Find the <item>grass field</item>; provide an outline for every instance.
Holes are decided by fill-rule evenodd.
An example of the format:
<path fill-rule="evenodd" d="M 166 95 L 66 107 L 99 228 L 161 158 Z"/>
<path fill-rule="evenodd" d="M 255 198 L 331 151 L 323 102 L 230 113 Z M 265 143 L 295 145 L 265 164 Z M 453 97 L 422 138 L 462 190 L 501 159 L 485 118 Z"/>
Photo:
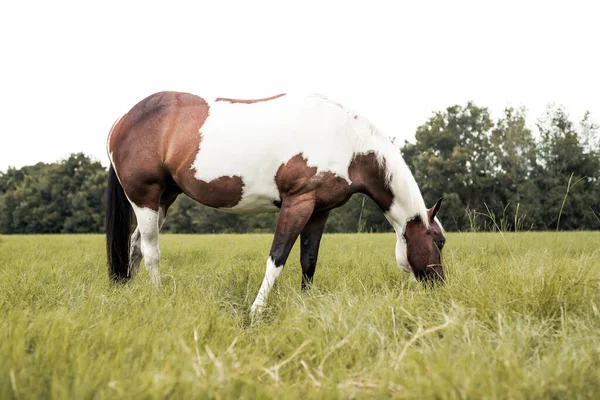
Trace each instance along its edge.
<path fill-rule="evenodd" d="M 297 246 L 269 299 L 268 307 L 260 320 L 252 321 L 247 313 L 262 280 L 271 235 L 161 235 L 163 289 L 154 291 L 144 268 L 133 283 L 119 288 L 109 285 L 105 269 L 103 237 L 96 235 L 46 236 L 0 236 L 0 398 L 95 398 L 353 398 L 596 398 L 600 397 L 600 233 L 479 233 L 449 234 L 445 255 L 449 280 L 443 288 L 424 289 L 396 266 L 393 254 L 395 236 L 391 234 L 325 235 L 312 292 L 301 293 Z"/>

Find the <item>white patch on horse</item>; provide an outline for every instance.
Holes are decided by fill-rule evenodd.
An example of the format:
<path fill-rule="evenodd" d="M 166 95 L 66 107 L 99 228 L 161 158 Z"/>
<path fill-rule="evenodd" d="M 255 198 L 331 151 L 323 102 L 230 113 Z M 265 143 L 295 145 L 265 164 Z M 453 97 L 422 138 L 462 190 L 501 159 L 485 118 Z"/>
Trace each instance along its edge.
<path fill-rule="evenodd" d="M 130 244 L 129 267 L 129 271 L 132 278 L 136 276 L 140 264 L 142 259 L 141 242 L 141 237 L 139 223 L 131 236 Z M 159 206 L 159 213 L 158 211 L 159 221 L 159 232 L 163 225 L 165 220 L 165 212 L 163 208 Z"/>
<path fill-rule="evenodd" d="M 224 211 L 243 213 L 252 212 L 279 211 L 272 203 L 281 199 L 274 179 L 278 169 L 296 155 L 301 154 L 309 167 L 317 167 L 317 173 L 330 172 L 350 182 L 348 168 L 355 154 L 377 152 L 380 145 L 373 135 L 373 126 L 363 118 L 354 119 L 354 113 L 319 95 L 287 95 L 275 99 L 250 104 L 221 101 L 211 103 L 208 117 L 200 130 L 201 139 L 199 151 L 192 165 L 196 178 L 207 182 L 225 176 L 241 176 L 244 185 L 242 199 L 237 205 Z"/>
<path fill-rule="evenodd" d="M 442 234 L 445 234 L 445 230 L 442 225 L 441 220 L 436 216 L 435 215 L 434 219 L 437 223 L 441 230 Z"/>
<path fill-rule="evenodd" d="M 160 213 L 149 208 L 140 208 L 135 203 L 130 202 L 135 213 L 138 225 L 137 228 L 139 231 L 141 241 L 140 246 L 141 252 L 152 282 L 155 287 L 160 287 L 160 275 L 159 271 L 160 257 L 160 252 L 158 244 L 158 240 Z"/>
<path fill-rule="evenodd" d="M 257 296 L 251 308 L 251 313 L 254 314 L 261 312 L 266 302 L 269 293 L 275 281 L 280 274 L 283 269 L 283 265 L 281 266 L 276 266 L 272 258 L 270 256 L 267 261 L 265 275 Z"/>
<path fill-rule="evenodd" d="M 408 261 L 406 240 L 405 240 L 404 236 L 406 225 L 406 221 L 404 219 L 404 214 L 397 204 L 393 204 L 391 208 L 385 214 L 386 217 L 395 230 L 397 238 L 395 249 L 395 256 L 398 264 L 404 272 L 408 272 L 412 273 L 412 270 Z M 398 222 L 404 220 L 404 224 Z"/>

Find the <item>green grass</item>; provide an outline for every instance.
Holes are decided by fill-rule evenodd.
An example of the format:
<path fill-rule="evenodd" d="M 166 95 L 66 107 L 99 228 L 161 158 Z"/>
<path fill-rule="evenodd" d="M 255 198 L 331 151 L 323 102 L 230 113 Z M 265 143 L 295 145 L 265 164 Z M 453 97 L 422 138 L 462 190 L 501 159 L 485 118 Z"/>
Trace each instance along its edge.
<path fill-rule="evenodd" d="M 161 235 L 163 289 L 154 291 L 144 268 L 133 283 L 119 287 L 109 286 L 104 263 L 103 237 L 95 235 L 45 236 L 0 236 L 0 398 L 92 398 L 96 399 L 133 398 L 458 398 L 597 398 L 600 390 L 600 232 L 449 234 L 445 253 L 448 275 L 446 286 L 425 290 L 395 265 L 393 234 L 325 235 L 313 290 L 302 294 L 297 246 L 271 295 L 263 318 L 253 322 L 247 312 L 259 288 L 271 239 L 271 235 Z"/>

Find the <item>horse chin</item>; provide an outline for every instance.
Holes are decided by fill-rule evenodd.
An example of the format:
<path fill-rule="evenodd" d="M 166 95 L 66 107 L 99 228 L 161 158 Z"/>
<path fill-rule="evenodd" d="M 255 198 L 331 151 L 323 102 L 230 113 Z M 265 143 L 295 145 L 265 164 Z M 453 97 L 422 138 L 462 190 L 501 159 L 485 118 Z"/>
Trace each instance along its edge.
<path fill-rule="evenodd" d="M 416 280 L 422 284 L 427 287 L 431 287 L 443 284 L 445 280 L 445 277 L 443 269 L 441 265 L 437 265 L 435 266 L 429 266 L 416 272 L 415 275 Z"/>

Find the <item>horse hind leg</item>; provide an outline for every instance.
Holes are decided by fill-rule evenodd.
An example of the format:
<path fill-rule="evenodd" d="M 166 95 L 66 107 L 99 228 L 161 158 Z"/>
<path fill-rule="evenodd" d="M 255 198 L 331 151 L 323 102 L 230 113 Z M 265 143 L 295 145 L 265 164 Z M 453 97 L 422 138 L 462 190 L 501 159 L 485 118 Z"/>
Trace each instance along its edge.
<path fill-rule="evenodd" d="M 149 207 L 140 207 L 132 202 L 132 206 L 137 220 L 138 225 L 136 229 L 139 233 L 139 248 L 145 262 L 146 269 L 148 270 L 153 286 L 160 287 L 160 282 L 159 266 L 160 262 L 160 252 L 158 244 L 159 222 L 159 211 Z M 137 254 L 138 267 L 141 260 Z M 132 251 L 137 246 L 132 245 Z"/>
<path fill-rule="evenodd" d="M 129 270 L 132 275 L 136 273 L 142 258 L 144 259 L 146 268 L 149 272 L 152 282 L 156 287 L 160 286 L 160 276 L 159 272 L 160 254 L 158 244 L 159 222 L 160 199 L 164 186 L 158 183 L 150 184 L 144 184 L 133 181 L 127 181 L 122 183 L 137 220 L 137 227 L 131 237 L 130 250 L 130 259 Z"/>
<path fill-rule="evenodd" d="M 142 248 L 142 238 L 139 221 L 131 237 L 131 245 L 129 263 L 130 272 L 133 278 L 138 271 L 143 257 Z M 180 191 L 171 189 L 172 190 L 165 190 L 160 199 L 160 205 L 158 209 L 158 233 L 160 230 L 164 224 L 168 209 L 176 199 Z M 157 287 L 160 283 L 160 277 L 158 269 L 159 262 L 157 262 L 156 271 L 152 263 L 149 264 L 146 260 L 146 266 L 151 276 L 153 282 Z M 138 213 L 136 210 L 136 218 L 139 220 Z M 135 211 L 137 206 L 132 203 Z M 156 246 L 158 249 L 158 241 L 156 241 Z M 158 279 L 158 284 L 156 283 L 156 279 Z"/>
<path fill-rule="evenodd" d="M 136 275 L 140 265 L 143 257 L 141 247 L 141 235 L 139 225 L 138 225 L 131 236 L 130 244 L 131 243 L 129 262 L 129 268 L 132 278 Z M 165 217 L 165 212 L 163 206 L 159 207 L 158 216 L 159 232 L 164 223 Z M 137 219 L 137 213 L 136 216 Z"/>

